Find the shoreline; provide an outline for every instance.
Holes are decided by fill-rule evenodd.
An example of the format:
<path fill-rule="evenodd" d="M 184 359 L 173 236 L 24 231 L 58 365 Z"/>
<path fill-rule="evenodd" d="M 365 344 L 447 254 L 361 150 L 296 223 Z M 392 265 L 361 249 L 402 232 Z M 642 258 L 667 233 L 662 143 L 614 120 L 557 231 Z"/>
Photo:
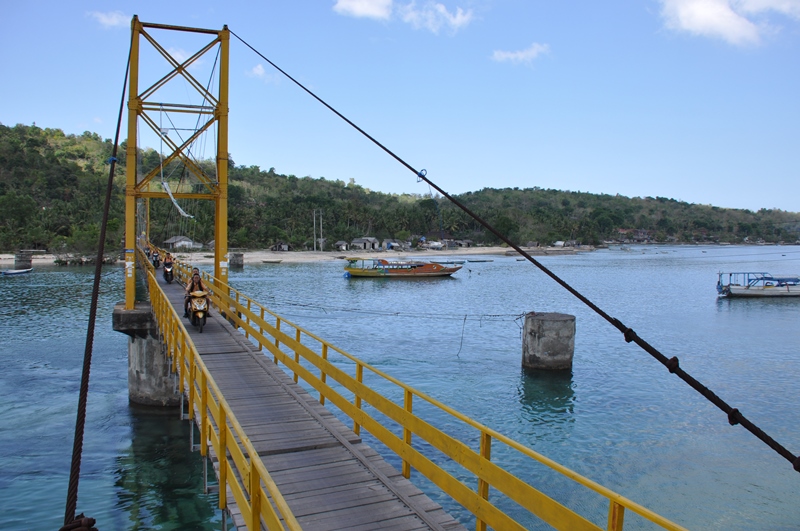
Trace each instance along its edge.
<path fill-rule="evenodd" d="M 377 258 L 384 258 L 390 260 L 412 260 L 419 259 L 434 260 L 438 257 L 449 257 L 476 255 L 485 255 L 506 256 L 506 252 L 512 249 L 505 247 L 472 247 L 464 249 L 443 250 L 395 251 L 378 250 L 368 251 L 359 250 L 355 251 L 280 251 L 258 250 L 242 251 L 244 264 L 258 264 L 271 261 L 283 263 L 302 263 L 341 260 L 345 257 L 355 257 L 368 259 Z M 210 250 L 191 252 L 177 252 L 172 254 L 179 260 L 191 264 L 208 265 L 213 263 L 213 257 Z M 39 254 L 31 256 L 32 266 L 55 265 L 56 255 L 50 254 Z M 0 268 L 5 269 L 7 265 L 13 266 L 15 259 L 14 253 L 2 253 L 0 257 Z M 532 254 L 540 254 L 543 248 L 539 251 L 522 248 Z M 553 253 L 575 252 L 559 250 Z M 119 259 L 117 263 L 123 262 Z"/>
<path fill-rule="evenodd" d="M 491 246 L 441 250 L 419 250 L 401 251 L 385 250 L 315 251 L 280 251 L 258 250 L 232 251 L 243 253 L 243 264 L 278 263 L 303 263 L 342 260 L 346 257 L 356 257 L 366 259 L 383 258 L 389 260 L 436 260 L 440 257 L 449 258 L 480 255 L 504 257 L 520 256 L 509 247 Z M 532 256 L 551 256 L 579 254 L 609 248 L 603 247 L 584 246 L 578 248 L 551 247 L 521 248 Z M 195 265 L 213 265 L 213 256 L 210 250 L 191 252 L 177 252 L 173 254 L 178 260 Z M 34 254 L 31 258 L 32 266 L 55 265 L 56 254 Z M 15 255 L 11 253 L 0 253 L 0 269 L 14 269 Z M 681 244 L 651 243 L 649 244 L 618 244 L 620 245 L 641 247 L 660 246 L 684 246 L 691 245 L 698 246 L 717 245 L 721 244 Z M 121 264 L 123 260 L 117 260 L 117 264 Z"/>

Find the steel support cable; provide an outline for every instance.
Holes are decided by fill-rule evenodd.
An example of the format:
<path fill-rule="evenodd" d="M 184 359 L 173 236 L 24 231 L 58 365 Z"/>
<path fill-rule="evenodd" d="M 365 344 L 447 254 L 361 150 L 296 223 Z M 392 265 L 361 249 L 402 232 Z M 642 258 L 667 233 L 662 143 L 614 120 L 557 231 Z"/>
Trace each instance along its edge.
<path fill-rule="evenodd" d="M 64 528 L 71 529 L 76 521 L 91 528 L 95 522 L 93 518 L 85 518 L 82 513 L 76 520 L 75 514 L 77 503 L 87 403 L 95 324 L 97 313 L 98 298 L 102 271 L 104 249 L 116 164 L 122 118 L 125 104 L 125 97 L 130 65 L 133 40 L 134 36 L 132 31 L 131 41 L 124 79 L 121 99 L 119 108 L 117 128 L 111 156 L 109 160 L 110 164 L 109 174 L 102 220 L 100 228 L 98 251 L 95 270 L 87 331 L 76 421 L 69 481 L 64 520 Z"/>
<path fill-rule="evenodd" d="M 233 36 L 319 102 L 354 128 L 423 181 L 435 189 L 464 212 L 524 257 L 544 273 L 620 331 L 624 336 L 626 342 L 633 342 L 665 366 L 671 373 L 675 374 L 694 389 L 728 415 L 728 420 L 731 425 L 740 424 L 777 453 L 792 463 L 794 470 L 800 472 L 800 456 L 795 455 L 768 435 L 745 417 L 738 409 L 733 408 L 709 389 L 679 367 L 679 361 L 677 357 L 668 358 L 655 348 L 641 338 L 632 330 L 617 319 L 612 317 L 518 246 L 463 204 L 427 178 L 426 170 L 417 170 L 316 95 L 254 48 L 231 30 Z"/>
<path fill-rule="evenodd" d="M 168 183 L 163 176 L 163 154 L 161 155 L 162 171 L 161 181 L 175 208 L 179 213 L 182 218 L 195 219 L 195 215 L 188 214 L 177 202 Z M 218 48 L 205 91 L 202 95 L 201 108 L 208 101 L 207 94 L 208 96 L 213 79 L 220 53 Z M 186 143 L 175 124 L 172 120 L 168 113 L 165 113 L 172 127 L 170 128 L 175 131 L 182 144 Z M 170 210 L 167 221 L 164 226 L 162 241 L 166 240 L 168 226 L 171 222 L 173 210 Z M 186 175 L 186 165 L 184 164 L 182 168 L 178 185 L 178 192 Z M 187 158 L 189 158 L 199 165 L 199 161 L 194 156 L 191 145 L 187 149 Z M 194 129 L 186 129 L 196 134 L 199 128 L 201 119 L 199 114 L 196 120 Z M 185 235 L 185 223 L 181 218 L 178 231 L 180 235 Z M 196 225 L 192 225 L 193 232 L 192 237 L 193 241 Z M 164 131 L 161 127 L 162 143 L 163 147 L 163 139 Z M 197 138 L 192 144 L 198 142 Z"/>

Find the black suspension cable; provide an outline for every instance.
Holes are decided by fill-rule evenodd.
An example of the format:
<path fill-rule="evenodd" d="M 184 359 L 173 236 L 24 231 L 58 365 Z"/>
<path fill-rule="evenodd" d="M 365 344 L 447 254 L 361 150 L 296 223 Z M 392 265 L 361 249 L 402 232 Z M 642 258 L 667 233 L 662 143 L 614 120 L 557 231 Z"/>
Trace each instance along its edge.
<path fill-rule="evenodd" d="M 82 513 L 76 521 L 75 514 L 77 503 L 87 403 L 95 324 L 97 309 L 107 226 L 109 215 L 114 176 L 117 159 L 117 152 L 131 57 L 133 38 L 133 31 L 126 69 L 118 117 L 116 133 L 111 156 L 109 160 L 110 167 L 99 240 L 86 340 L 73 445 L 73 449 L 64 520 L 64 527 L 68 527 L 78 520 L 82 524 L 91 523 L 85 527 L 92 527 L 95 523 L 93 518 L 84 518 Z"/>
<path fill-rule="evenodd" d="M 235 33 L 230 31 L 237 39 L 315 99 L 355 129 L 433 188 L 501 240 L 512 248 L 622 333 L 626 342 L 633 342 L 661 363 L 672 373 L 676 375 L 707 399 L 727 414 L 730 425 L 740 424 L 793 465 L 794 470 L 800 472 L 800 456 L 795 455 L 746 418 L 739 410 L 731 406 L 681 368 L 677 357 L 668 358 L 640 337 L 630 328 L 617 319 L 612 317 L 518 246 L 463 204 L 427 178 L 427 171 L 423 169 L 419 171 L 375 139 L 276 65 Z"/>

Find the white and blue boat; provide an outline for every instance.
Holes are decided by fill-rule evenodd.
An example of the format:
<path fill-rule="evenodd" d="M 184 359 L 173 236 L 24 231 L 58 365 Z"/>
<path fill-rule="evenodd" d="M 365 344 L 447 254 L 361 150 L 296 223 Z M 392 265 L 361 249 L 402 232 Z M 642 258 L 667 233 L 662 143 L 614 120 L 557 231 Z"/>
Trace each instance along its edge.
<path fill-rule="evenodd" d="M 29 273 L 32 271 L 32 268 L 29 268 L 25 269 L 20 269 L 2 270 L 2 275 L 4 276 L 8 276 L 21 275 Z"/>
<path fill-rule="evenodd" d="M 774 276 L 770 273 L 760 272 L 732 272 L 726 273 L 720 272 L 718 276 L 717 291 L 720 296 L 733 298 L 742 297 L 800 297 L 800 275 L 786 275 Z"/>

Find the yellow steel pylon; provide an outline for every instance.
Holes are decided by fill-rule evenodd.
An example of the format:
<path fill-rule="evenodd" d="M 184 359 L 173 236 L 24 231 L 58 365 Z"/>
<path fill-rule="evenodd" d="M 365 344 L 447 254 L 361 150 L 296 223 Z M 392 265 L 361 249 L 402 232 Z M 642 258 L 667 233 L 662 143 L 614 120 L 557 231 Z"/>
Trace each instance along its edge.
<path fill-rule="evenodd" d="M 229 52 L 230 32 L 225 25 L 222 30 L 213 30 L 145 23 L 134 16 L 131 23 L 132 33 L 129 85 L 127 150 L 126 157 L 126 215 L 125 238 L 126 284 L 126 309 L 133 309 L 135 300 L 135 250 L 137 243 L 136 218 L 137 198 L 170 198 L 169 193 L 151 189 L 150 183 L 163 167 L 173 161 L 180 161 L 186 168 L 205 188 L 205 193 L 186 193 L 178 190 L 171 195 L 176 198 L 213 200 L 215 204 L 215 227 L 214 276 L 227 284 L 228 274 L 227 195 L 228 173 L 228 116 Z M 158 133 L 172 152 L 162 160 L 162 167 L 156 168 L 139 180 L 137 175 L 138 129 L 140 120 Z M 187 59 L 179 61 L 153 38 L 148 29 L 168 30 L 213 35 L 213 40 Z M 205 120 L 189 138 L 179 144 L 168 138 L 150 113 L 161 112 L 166 108 L 171 112 L 195 114 Z M 151 86 L 139 92 L 140 37 L 144 37 L 169 63 L 171 70 Z M 209 177 L 187 152 L 188 147 L 201 135 L 210 130 L 215 123 L 217 128 L 216 179 Z M 208 51 L 215 49 L 219 44 L 219 94 L 214 95 L 195 79 L 189 71 L 189 67 Z M 203 97 L 203 105 L 155 102 L 153 97 L 157 90 L 179 76 Z M 149 242 L 149 211 L 146 237 Z"/>

